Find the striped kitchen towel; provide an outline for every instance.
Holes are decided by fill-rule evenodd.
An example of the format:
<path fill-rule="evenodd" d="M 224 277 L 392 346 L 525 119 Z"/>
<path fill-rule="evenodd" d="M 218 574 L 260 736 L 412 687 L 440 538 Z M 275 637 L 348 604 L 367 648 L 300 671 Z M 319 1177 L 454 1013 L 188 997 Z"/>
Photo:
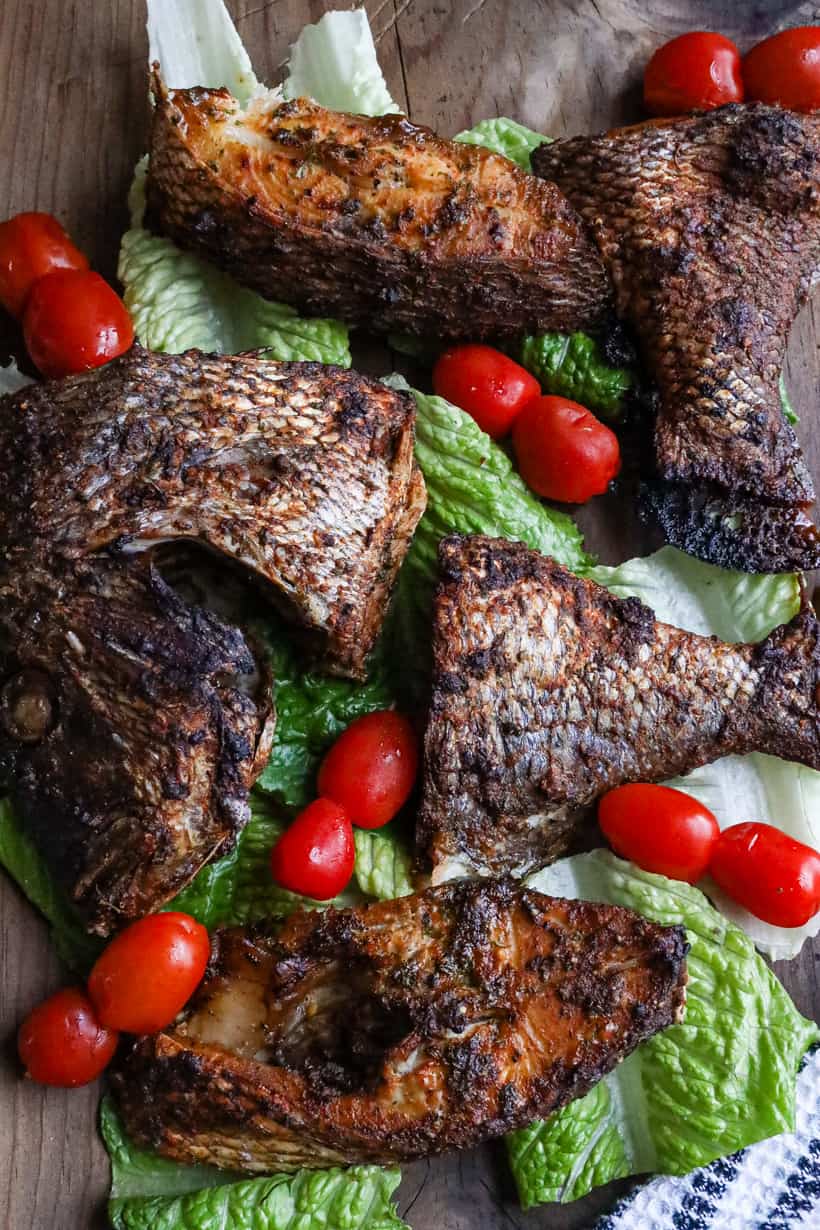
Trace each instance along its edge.
<path fill-rule="evenodd" d="M 795 1132 L 770 1139 L 695 1171 L 683 1178 L 657 1177 L 636 1190 L 595 1223 L 592 1230 L 820 1230 L 820 1046 L 809 1055 L 798 1078 Z"/>

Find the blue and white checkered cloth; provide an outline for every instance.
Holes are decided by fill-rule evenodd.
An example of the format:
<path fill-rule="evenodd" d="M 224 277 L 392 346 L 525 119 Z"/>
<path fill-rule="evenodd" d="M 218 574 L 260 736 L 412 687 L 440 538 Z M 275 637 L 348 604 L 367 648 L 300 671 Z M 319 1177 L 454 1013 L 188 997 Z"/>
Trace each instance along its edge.
<path fill-rule="evenodd" d="M 815 1048 L 805 1063 L 798 1078 L 795 1132 L 770 1139 L 693 1172 L 684 1178 L 657 1177 L 634 1191 L 594 1224 L 593 1230 L 820 1230 L 820 1048 Z"/>

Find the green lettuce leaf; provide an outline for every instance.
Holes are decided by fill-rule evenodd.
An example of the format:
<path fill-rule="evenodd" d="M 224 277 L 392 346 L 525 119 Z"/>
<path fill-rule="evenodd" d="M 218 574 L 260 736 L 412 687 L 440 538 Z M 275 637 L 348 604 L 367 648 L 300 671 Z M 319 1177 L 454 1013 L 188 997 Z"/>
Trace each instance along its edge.
<path fill-rule="evenodd" d="M 692 558 L 669 546 L 646 558 L 631 560 L 617 568 L 597 567 L 586 570 L 588 575 L 620 596 L 637 596 L 653 609 L 660 620 L 697 633 L 716 636 L 728 642 L 758 641 L 797 614 L 800 604 L 799 579 L 793 575 L 754 575 L 724 570 Z M 820 850 L 820 773 L 774 757 L 756 754 L 743 757 L 727 757 L 670 783 L 694 795 L 714 812 L 722 827 L 748 819 L 770 823 L 812 847 Z M 733 902 L 708 879 L 702 885 L 723 912 L 749 935 L 761 950 L 777 959 L 796 955 L 806 938 L 820 932 L 820 914 L 801 928 L 783 928 L 764 923 Z"/>
<path fill-rule="evenodd" d="M 278 1175 L 271 1178 L 249 1179 L 205 1166 L 183 1166 L 134 1148 L 126 1137 L 110 1099 L 105 1098 L 101 1108 L 101 1130 L 111 1159 L 112 1184 L 109 1214 L 114 1230 L 323 1230 L 408 1230 L 397 1214 L 391 1197 L 400 1180 L 400 1172 L 369 1166 L 301 1172 L 296 1175 Z"/>
<path fill-rule="evenodd" d="M 118 274 L 124 288 L 124 300 L 131 314 L 138 339 L 149 349 L 177 353 L 193 347 L 208 352 L 236 353 L 244 350 L 261 349 L 277 360 L 308 360 L 350 366 L 347 328 L 339 322 L 321 318 L 302 319 L 292 307 L 268 301 L 242 286 L 199 257 L 182 251 L 170 240 L 156 236 L 143 228 L 146 164 L 144 159 L 137 167 L 130 195 L 131 227 L 122 238 Z"/>
<path fill-rule="evenodd" d="M 784 415 L 787 421 L 793 425 L 799 423 L 799 417 L 795 411 L 787 389 L 783 373 L 781 372 L 779 383 L 779 391 Z"/>
<path fill-rule="evenodd" d="M 522 340 L 518 357 L 520 362 L 538 378 L 545 392 L 575 400 L 605 419 L 617 419 L 623 415 L 626 396 L 634 384 L 634 372 L 628 368 L 612 366 L 604 356 L 599 342 L 587 334 L 576 332 L 570 335 L 551 333 L 529 336 Z"/>
<path fill-rule="evenodd" d="M 510 159 L 525 171 L 531 171 L 531 154 L 537 147 L 550 139 L 509 118 L 499 117 L 482 120 L 471 129 L 460 132 L 454 139 L 461 142 L 482 146 Z"/>
<path fill-rule="evenodd" d="M 392 827 L 379 830 L 355 829 L 355 848 L 356 852 L 355 877 L 359 888 L 364 895 L 382 900 L 390 900 L 411 894 L 414 890 L 411 878 L 412 860 L 401 834 L 397 833 Z"/>
<path fill-rule="evenodd" d="M 312 98 L 329 109 L 372 116 L 402 111 L 389 93 L 379 65 L 370 25 L 365 10 L 361 8 L 348 12 L 332 11 L 326 13 L 316 24 L 304 27 L 296 43 L 292 46 L 284 90 L 287 99 L 303 96 Z"/>
<path fill-rule="evenodd" d="M 570 1201 L 613 1178 L 650 1171 L 679 1175 L 752 1143 L 793 1128 L 796 1074 L 803 1054 L 820 1036 L 817 1026 L 802 1017 L 773 973 L 756 953 L 750 940 L 713 908 L 697 888 L 645 872 L 603 850 L 566 859 L 528 879 L 530 885 L 545 893 L 627 906 L 664 925 L 683 924 L 689 940 L 687 1004 L 684 1020 L 642 1045 L 590 1093 L 549 1119 L 510 1136 L 508 1152 L 524 1208 L 548 1200 Z"/>

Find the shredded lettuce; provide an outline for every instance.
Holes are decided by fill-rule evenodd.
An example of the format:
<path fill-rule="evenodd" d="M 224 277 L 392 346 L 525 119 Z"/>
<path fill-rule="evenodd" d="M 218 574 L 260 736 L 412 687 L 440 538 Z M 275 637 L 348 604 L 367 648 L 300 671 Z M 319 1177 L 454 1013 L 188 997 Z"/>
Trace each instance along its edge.
<path fill-rule="evenodd" d="M 105 1098 L 101 1107 L 101 1130 L 111 1159 L 112 1183 L 109 1214 L 114 1230 L 300 1230 L 409 1230 L 398 1216 L 391 1196 L 401 1180 L 399 1171 L 369 1166 L 301 1172 L 295 1175 L 279 1175 L 269 1178 L 248 1179 L 206 1166 L 183 1166 L 135 1148 L 126 1138 L 112 1102 Z"/>
<path fill-rule="evenodd" d="M 718 1157 L 794 1127 L 795 1081 L 802 1055 L 820 1036 L 817 1026 L 800 1015 L 777 978 L 757 954 L 751 941 L 712 907 L 699 889 L 643 871 L 604 850 L 567 859 L 529 878 L 528 884 L 545 893 L 627 906 L 664 925 L 682 924 L 689 940 L 687 1003 L 684 1020 L 642 1045 L 596 1088 L 543 1123 L 534 1125 L 508 1137 L 508 1152 L 524 1208 L 545 1201 L 569 1201 L 614 1178 L 650 1171 L 681 1175 Z"/>
<path fill-rule="evenodd" d="M 658 619 L 697 633 L 716 636 L 728 642 L 761 641 L 779 624 L 786 623 L 797 614 L 800 604 L 800 584 L 796 575 L 754 575 L 724 570 L 692 558 L 669 546 L 646 558 L 631 560 L 615 568 L 599 567 L 586 570 L 588 575 L 621 596 L 637 596 L 653 609 Z M 694 795 L 714 812 L 722 827 L 750 819 L 772 824 L 812 847 L 820 850 L 820 773 L 774 757 L 755 754 L 743 757 L 727 757 L 670 783 Z M 730 919 L 743 929 L 763 952 L 777 959 L 796 955 L 806 938 L 820 932 L 820 913 L 802 928 L 780 928 L 763 922 L 732 902 L 709 880 L 702 885 Z"/>
<path fill-rule="evenodd" d="M 485 147 L 510 159 L 525 171 L 531 171 L 531 154 L 537 147 L 550 139 L 509 118 L 500 117 L 483 120 L 471 128 L 456 135 L 455 140 Z"/>
<path fill-rule="evenodd" d="M 329 11 L 314 25 L 305 26 L 291 50 L 284 92 L 286 98 L 309 97 L 334 110 L 372 116 L 402 111 L 389 93 L 379 65 L 370 25 L 365 10 L 361 8 L 349 12 Z"/>

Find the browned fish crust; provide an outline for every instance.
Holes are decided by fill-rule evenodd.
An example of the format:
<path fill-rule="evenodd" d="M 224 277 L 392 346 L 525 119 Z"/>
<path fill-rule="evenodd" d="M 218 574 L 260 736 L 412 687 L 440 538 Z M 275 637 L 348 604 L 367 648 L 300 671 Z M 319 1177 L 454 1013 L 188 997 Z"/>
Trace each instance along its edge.
<path fill-rule="evenodd" d="M 753 103 L 541 146 L 532 157 L 536 173 L 558 183 L 590 227 L 615 286 L 617 312 L 633 328 L 650 377 L 656 382 L 661 397 L 655 432 L 656 477 L 674 484 L 719 484 L 728 503 L 752 499 L 781 508 L 771 521 L 749 520 L 748 555 L 743 527 L 718 543 L 698 531 L 695 510 L 675 539 L 714 563 L 713 544 L 734 566 L 749 569 L 768 555 L 783 569 L 815 567 L 820 559 L 817 532 L 803 533 L 814 491 L 795 434 L 784 416 L 778 386 L 789 329 L 820 267 L 820 118 Z M 761 530 L 786 526 L 788 543 L 760 548 Z"/>
<path fill-rule="evenodd" d="M 5 486 L 0 522 L 0 769 L 16 812 L 93 930 L 105 934 L 123 922 L 157 908 L 176 893 L 208 859 L 227 851 L 249 816 L 247 793 L 267 760 L 274 730 L 267 655 L 254 652 L 239 630 L 175 593 L 143 550 L 167 541 L 197 541 L 251 574 L 332 671 L 359 677 L 379 630 L 394 580 L 424 505 L 424 485 L 413 459 L 413 399 L 351 372 L 314 364 L 279 364 L 255 356 L 157 355 L 136 349 L 107 367 L 69 380 L 29 387 L 2 402 L 0 460 Z"/>
<path fill-rule="evenodd" d="M 759 644 L 729 645 L 657 622 L 651 610 L 634 598 L 623 600 L 518 543 L 492 539 L 450 537 L 439 545 L 441 579 L 434 612 L 434 677 L 424 753 L 424 786 L 417 831 L 420 853 L 435 866 L 434 881 L 455 862 L 485 873 L 526 871 L 553 860 L 568 849 L 601 793 L 630 781 L 663 781 L 726 755 L 766 752 L 820 769 L 820 626 L 809 608 Z"/>
<path fill-rule="evenodd" d="M 459 881 L 412 896 L 353 909 L 295 913 L 275 937 L 266 926 L 216 933 L 209 971 L 193 1002 L 168 1031 L 135 1041 L 114 1075 L 114 1088 L 126 1128 L 134 1140 L 181 1162 L 204 1162 L 245 1171 L 287 1170 L 355 1162 L 392 1163 L 474 1145 L 543 1117 L 587 1091 L 642 1041 L 681 1018 L 684 1009 L 687 944 L 683 927 L 661 927 L 624 908 L 551 898 L 507 881 Z"/>
<path fill-rule="evenodd" d="M 561 192 L 486 149 L 443 139 L 397 114 L 371 118 L 328 111 L 305 99 L 276 104 L 271 98 L 254 101 L 245 112 L 226 89 L 166 90 L 156 75 L 153 88 L 156 100 L 147 186 L 148 222 L 183 247 L 194 250 L 264 296 L 379 330 L 399 330 L 441 338 L 479 338 L 537 330 L 594 328 L 611 311 L 610 292 L 599 257 Z"/>

